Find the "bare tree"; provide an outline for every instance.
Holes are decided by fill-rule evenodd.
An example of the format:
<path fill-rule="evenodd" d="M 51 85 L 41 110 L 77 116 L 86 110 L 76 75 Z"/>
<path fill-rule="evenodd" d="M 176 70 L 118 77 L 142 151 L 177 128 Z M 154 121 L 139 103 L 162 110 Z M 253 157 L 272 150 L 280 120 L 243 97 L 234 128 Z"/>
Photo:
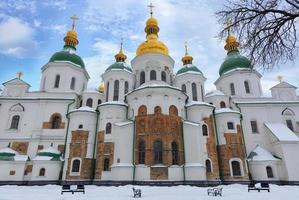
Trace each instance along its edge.
<path fill-rule="evenodd" d="M 259 66 L 263 69 L 271 69 L 280 63 L 284 63 L 288 60 L 294 61 L 298 52 L 297 33 L 296 29 L 299 28 L 299 0 L 228 0 L 225 4 L 223 10 L 216 12 L 219 23 L 224 24 L 227 20 L 231 20 L 230 25 L 223 28 L 223 30 L 219 33 L 219 37 L 222 39 L 226 37 L 228 28 L 232 29 L 240 42 L 242 49 L 255 66 Z"/>

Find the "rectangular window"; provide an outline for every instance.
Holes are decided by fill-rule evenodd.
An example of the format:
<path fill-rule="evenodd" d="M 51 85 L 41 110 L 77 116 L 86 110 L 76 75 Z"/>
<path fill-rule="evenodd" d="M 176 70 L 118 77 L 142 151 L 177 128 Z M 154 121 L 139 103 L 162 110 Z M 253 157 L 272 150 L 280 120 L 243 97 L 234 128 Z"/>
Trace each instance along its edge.
<path fill-rule="evenodd" d="M 15 171 L 10 171 L 9 175 L 15 175 Z"/>
<path fill-rule="evenodd" d="M 291 130 L 294 131 L 293 124 L 292 125 L 292 120 L 286 120 L 287 127 Z"/>
<path fill-rule="evenodd" d="M 38 145 L 38 150 L 42 150 L 43 149 L 43 145 Z"/>
<path fill-rule="evenodd" d="M 252 133 L 258 133 L 258 130 L 257 121 L 250 121 L 251 125 Z"/>
<path fill-rule="evenodd" d="M 232 122 L 228 122 L 227 124 L 227 128 L 230 130 L 234 130 L 234 123 Z"/>

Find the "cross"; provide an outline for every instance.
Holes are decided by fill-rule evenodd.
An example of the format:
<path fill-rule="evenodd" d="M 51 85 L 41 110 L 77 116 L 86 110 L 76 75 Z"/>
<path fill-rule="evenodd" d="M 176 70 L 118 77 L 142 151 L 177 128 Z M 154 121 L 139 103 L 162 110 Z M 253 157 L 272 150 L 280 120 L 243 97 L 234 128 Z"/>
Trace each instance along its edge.
<path fill-rule="evenodd" d="M 188 55 L 188 52 L 187 41 L 185 41 L 185 55 Z"/>
<path fill-rule="evenodd" d="M 16 74 L 19 79 L 23 76 L 23 73 L 21 72 L 17 72 L 17 74 Z"/>
<path fill-rule="evenodd" d="M 121 38 L 121 42 L 120 45 L 121 45 L 120 49 L 122 50 L 123 48 L 123 38 Z"/>
<path fill-rule="evenodd" d="M 150 8 L 150 12 L 151 18 L 153 15 L 153 8 L 156 6 L 153 6 L 152 2 L 147 6 Z"/>
<path fill-rule="evenodd" d="M 231 19 L 227 19 L 229 20 L 226 20 L 224 24 L 226 27 L 224 27 L 228 29 L 228 34 L 230 34 L 230 28 L 232 24 L 233 24 Z"/>
<path fill-rule="evenodd" d="M 278 77 L 277 75 L 277 78 L 279 81 L 281 83 L 283 79 L 283 76 L 279 75 Z"/>
<path fill-rule="evenodd" d="M 74 20 L 73 21 L 72 28 L 72 30 L 74 30 L 75 24 L 75 23 L 79 18 L 75 15 L 73 15 L 70 19 Z"/>

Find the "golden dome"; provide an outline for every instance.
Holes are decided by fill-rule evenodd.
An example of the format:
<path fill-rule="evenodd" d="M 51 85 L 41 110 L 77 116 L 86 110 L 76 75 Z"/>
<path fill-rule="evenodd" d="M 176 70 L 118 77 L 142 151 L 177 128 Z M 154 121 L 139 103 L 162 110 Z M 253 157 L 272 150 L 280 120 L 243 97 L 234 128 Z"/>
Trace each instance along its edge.
<path fill-rule="evenodd" d="M 182 61 L 184 65 L 188 64 L 192 64 L 193 58 L 192 56 L 188 54 L 188 51 L 187 42 L 185 42 L 185 55 L 182 59 Z"/>
<path fill-rule="evenodd" d="M 127 57 L 123 52 L 123 43 L 121 40 L 121 46 L 118 54 L 115 55 L 116 62 L 126 62 L 124 61 L 128 58 Z"/>
<path fill-rule="evenodd" d="M 225 44 L 224 49 L 228 51 L 228 52 L 233 51 L 237 51 L 239 46 L 239 44 L 234 36 L 233 36 L 229 33 L 226 39 L 226 46 Z"/>
<path fill-rule="evenodd" d="M 169 55 L 169 51 L 167 46 L 162 42 L 158 40 L 159 36 L 158 35 L 159 29 L 160 31 L 158 24 L 158 20 L 153 17 L 152 14 L 152 7 L 153 9 L 152 3 L 149 7 L 151 8 L 151 16 L 146 22 L 145 33 L 146 31 L 146 41 L 140 44 L 136 51 L 136 55 L 138 56 L 142 55 L 146 53 L 157 53 L 167 55 Z"/>
<path fill-rule="evenodd" d="M 150 18 L 146 21 L 146 26 L 158 26 L 158 20 L 152 17 Z"/>
<path fill-rule="evenodd" d="M 72 29 L 68 31 L 65 37 L 64 38 L 65 46 L 70 46 L 68 47 L 76 48 L 76 46 L 77 46 L 79 42 L 78 40 L 76 31 L 74 30 L 75 26 L 75 21 L 79 19 L 75 16 L 71 17 L 72 21 L 73 19 Z"/>
<path fill-rule="evenodd" d="M 104 83 L 103 82 L 99 85 L 98 90 L 100 93 L 104 93 Z"/>

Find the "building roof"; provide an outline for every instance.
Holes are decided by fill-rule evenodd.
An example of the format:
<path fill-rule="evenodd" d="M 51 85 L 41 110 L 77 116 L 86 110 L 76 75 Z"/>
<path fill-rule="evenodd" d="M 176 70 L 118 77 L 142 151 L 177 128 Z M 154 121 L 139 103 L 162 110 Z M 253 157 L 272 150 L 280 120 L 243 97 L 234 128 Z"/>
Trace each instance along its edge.
<path fill-rule="evenodd" d="M 238 50 L 234 50 L 236 51 L 232 51 L 228 52 L 227 56 L 221 66 L 219 70 L 219 74 L 220 76 L 224 74 L 224 73 L 237 68 L 251 69 L 252 67 L 250 60 L 240 54 Z"/>
<path fill-rule="evenodd" d="M 288 83 L 284 81 L 281 82 L 269 89 L 272 90 L 274 88 L 292 88 L 297 89 L 297 87 Z"/>
<path fill-rule="evenodd" d="M 7 147 L 0 150 L 0 161 L 26 161 L 30 158 L 26 155 L 19 155 L 19 153 L 18 152 L 14 150 L 9 147 Z"/>
<path fill-rule="evenodd" d="M 265 123 L 265 125 L 274 136 L 280 141 L 292 141 L 299 142 L 299 137 L 286 126 L 285 124 L 281 123 Z"/>
<path fill-rule="evenodd" d="M 128 64 L 124 62 L 115 62 L 115 63 L 111 65 L 105 70 L 106 72 L 110 70 L 119 69 L 128 70 L 126 71 L 132 72 L 132 69 L 129 64 Z"/>
<path fill-rule="evenodd" d="M 194 72 L 198 73 L 202 75 L 202 73 L 195 65 L 191 64 L 188 64 L 184 65 L 181 69 L 180 68 L 176 74 L 177 74 L 177 75 L 189 72 Z"/>
<path fill-rule="evenodd" d="M 64 49 L 60 51 L 55 53 L 50 59 L 49 62 L 60 62 L 58 61 L 66 62 L 70 62 L 83 69 L 85 69 L 85 65 L 81 57 L 76 54 L 75 51 L 66 49 L 64 47 Z"/>
<path fill-rule="evenodd" d="M 253 161 L 276 161 L 280 159 L 277 158 L 270 152 L 261 147 L 262 146 L 257 145 L 250 153 L 248 156 L 248 160 Z"/>
<path fill-rule="evenodd" d="M 224 96 L 226 95 L 222 92 L 218 90 L 213 90 L 208 92 L 207 92 L 205 96 L 205 97 L 218 96 Z"/>
<path fill-rule="evenodd" d="M 61 152 L 53 147 L 52 146 L 45 149 L 41 150 L 37 153 L 37 156 L 32 160 L 40 160 L 41 162 L 41 160 L 45 161 L 43 160 L 59 161 L 61 160 L 60 155 L 61 157 Z"/>
<path fill-rule="evenodd" d="M 219 108 L 221 109 L 216 109 L 215 112 L 215 114 L 228 113 L 233 113 L 240 114 L 240 112 L 239 111 L 233 110 L 229 108 Z"/>
<path fill-rule="evenodd" d="M 30 84 L 29 84 L 23 80 L 19 78 L 15 78 L 13 79 L 12 79 L 3 83 L 4 87 L 5 86 L 8 84 L 13 84 L 26 85 L 30 87 Z"/>

